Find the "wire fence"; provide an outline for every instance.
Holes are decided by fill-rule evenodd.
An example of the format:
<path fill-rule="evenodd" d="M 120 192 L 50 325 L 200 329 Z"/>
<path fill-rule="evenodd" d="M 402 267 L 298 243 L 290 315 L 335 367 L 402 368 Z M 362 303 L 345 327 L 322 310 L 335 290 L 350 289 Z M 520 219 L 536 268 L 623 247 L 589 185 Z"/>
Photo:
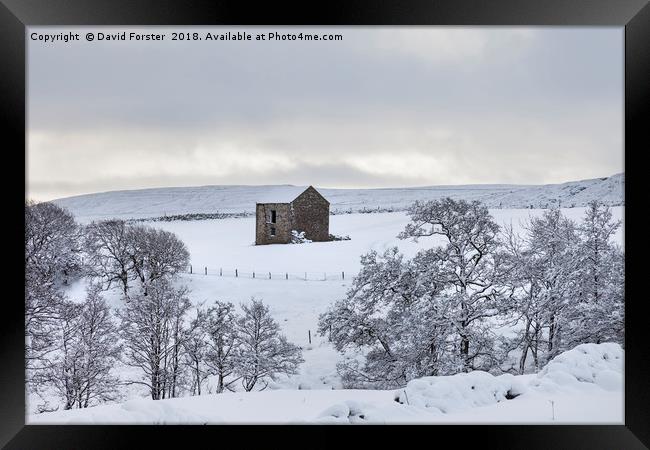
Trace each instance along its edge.
<path fill-rule="evenodd" d="M 200 276 L 210 276 L 267 280 L 290 280 L 313 281 L 345 281 L 349 276 L 344 271 L 336 272 L 291 272 L 267 271 L 232 269 L 227 268 L 203 266 L 199 267 L 190 265 L 187 271 L 188 274 Z"/>

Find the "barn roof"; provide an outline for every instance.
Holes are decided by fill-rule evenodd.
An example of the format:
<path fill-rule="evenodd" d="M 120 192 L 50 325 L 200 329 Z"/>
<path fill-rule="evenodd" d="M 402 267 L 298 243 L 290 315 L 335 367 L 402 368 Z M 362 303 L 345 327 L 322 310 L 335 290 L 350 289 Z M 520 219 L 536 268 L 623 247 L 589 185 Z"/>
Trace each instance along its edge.
<path fill-rule="evenodd" d="M 265 193 L 257 199 L 257 203 L 289 203 L 291 202 L 308 188 L 308 186 L 278 185 L 280 186 L 269 186 Z"/>

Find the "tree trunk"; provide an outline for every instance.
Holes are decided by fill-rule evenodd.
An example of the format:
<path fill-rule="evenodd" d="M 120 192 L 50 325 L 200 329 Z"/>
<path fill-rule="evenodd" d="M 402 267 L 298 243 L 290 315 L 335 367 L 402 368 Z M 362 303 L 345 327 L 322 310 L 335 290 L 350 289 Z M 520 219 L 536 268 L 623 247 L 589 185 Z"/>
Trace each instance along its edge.
<path fill-rule="evenodd" d="M 523 375 L 525 371 L 525 365 L 529 349 L 529 345 L 525 345 L 522 355 L 519 362 L 519 375 Z"/>
<path fill-rule="evenodd" d="M 549 333 L 548 344 L 547 348 L 549 356 L 552 354 L 554 347 L 553 347 L 555 336 L 555 326 L 556 328 L 555 320 L 555 316 L 551 315 L 549 323 Z"/>
<path fill-rule="evenodd" d="M 524 374 L 525 370 L 525 365 L 527 357 L 528 351 L 531 345 L 531 338 L 530 333 L 531 321 L 529 318 L 526 322 L 526 326 L 524 334 L 524 346 L 522 355 L 520 359 L 519 366 L 519 374 Z"/>
<path fill-rule="evenodd" d="M 223 393 L 224 389 L 224 377 L 222 373 L 220 372 L 218 376 L 218 377 L 217 393 Z"/>
<path fill-rule="evenodd" d="M 469 347 L 470 343 L 468 337 L 464 335 L 461 335 L 461 339 L 460 352 L 463 359 L 463 372 L 469 372 L 471 368 L 471 364 L 469 356 Z"/>
<path fill-rule="evenodd" d="M 196 364 L 196 377 L 197 391 L 197 395 L 201 395 L 201 382 L 199 365 L 199 361 L 197 359 Z"/>

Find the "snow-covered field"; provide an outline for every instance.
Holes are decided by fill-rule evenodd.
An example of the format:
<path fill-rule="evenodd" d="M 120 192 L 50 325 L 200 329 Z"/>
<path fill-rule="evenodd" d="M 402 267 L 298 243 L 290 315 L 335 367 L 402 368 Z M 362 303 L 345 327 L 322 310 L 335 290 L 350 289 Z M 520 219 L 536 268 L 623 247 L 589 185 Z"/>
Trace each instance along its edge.
<path fill-rule="evenodd" d="M 595 199 L 610 205 L 624 205 L 624 173 L 608 177 L 546 185 L 481 185 L 435 186 L 408 188 L 362 189 L 340 189 L 316 188 L 331 202 L 331 212 L 341 212 L 382 209 L 401 210 L 417 200 L 431 200 L 449 196 L 456 199 L 479 200 L 493 208 L 538 208 L 554 206 L 567 207 L 580 207 Z M 120 218 L 142 218 L 193 213 L 253 213 L 256 202 L 272 201 L 279 197 L 289 201 L 303 191 L 306 187 L 281 185 L 277 186 L 207 186 L 147 189 L 88 194 L 55 200 L 57 204 L 70 210 L 82 222 L 113 217 Z"/>
<path fill-rule="evenodd" d="M 396 245 L 409 257 L 414 255 L 421 246 L 431 246 L 436 241 L 432 238 L 424 238 L 417 244 L 397 239 L 397 235 L 410 220 L 405 212 L 388 213 L 336 215 L 330 217 L 330 233 L 337 235 L 350 235 L 351 241 L 322 242 L 299 245 L 281 245 L 255 246 L 255 218 L 248 218 L 195 221 L 157 222 L 152 225 L 174 232 L 189 246 L 194 273 L 204 273 L 204 267 L 208 266 L 208 274 L 218 274 L 219 268 L 228 269 L 230 275 L 235 270 L 249 274 L 256 270 L 256 277 L 268 278 L 268 272 L 272 271 L 272 278 L 285 278 L 286 271 L 303 276 L 306 270 L 309 278 L 322 279 L 325 273 L 340 277 L 342 270 L 353 275 L 360 267 L 359 256 L 371 250 L 381 251 Z M 529 218 L 541 216 L 544 210 L 516 209 L 491 209 L 490 212 L 499 225 L 512 225 L 517 231 Z M 564 215 L 578 222 L 583 218 L 585 207 L 561 209 Z M 622 219 L 623 207 L 612 207 L 614 219 Z M 618 229 L 616 241 L 622 244 L 622 229 Z"/>
<path fill-rule="evenodd" d="M 445 377 L 427 377 L 411 381 L 405 388 L 393 391 L 369 390 L 279 390 L 245 393 L 229 393 L 162 400 L 134 399 L 121 404 L 110 405 L 29 416 L 30 424 L 90 423 L 95 424 L 180 424 L 257 423 L 275 424 L 288 423 L 419 423 L 442 424 L 495 423 L 623 424 L 623 385 L 622 380 L 623 352 L 618 344 L 601 344 L 584 344 L 555 358 L 537 375 L 510 376 L 504 375 L 496 377 L 484 372 L 475 372 Z"/>
<path fill-rule="evenodd" d="M 531 375 L 520 376 L 515 382 L 508 375 L 499 379 L 500 386 L 518 386 L 524 393 L 512 400 L 477 404 L 470 402 L 461 410 L 445 412 L 415 405 L 395 402 L 395 391 L 342 390 L 336 367 L 339 356 L 327 339 L 316 334 L 317 317 L 337 299 L 343 297 L 359 267 L 359 256 L 372 249 L 380 251 L 396 244 L 409 257 L 421 247 L 434 245 L 432 237 L 415 242 L 398 240 L 396 236 L 409 220 L 404 212 L 388 213 L 335 215 L 330 217 L 330 233 L 350 236 L 351 240 L 297 245 L 254 246 L 254 218 L 166 222 L 151 224 L 176 233 L 186 244 L 191 254 L 192 274 L 182 274 L 180 282 L 190 286 L 192 303 L 196 304 L 224 300 L 238 304 L 254 297 L 263 300 L 289 340 L 302 347 L 304 360 L 298 375 L 280 380 L 263 392 L 222 394 L 154 401 L 143 398 L 144 393 L 133 387 L 123 404 L 99 406 L 85 410 L 48 413 L 28 416 L 28 423 L 92 422 L 107 423 L 192 423 L 247 422 L 280 423 L 309 421 L 338 422 L 343 421 L 455 423 L 534 423 L 552 421 L 559 423 L 621 423 L 623 419 L 622 369 L 608 368 L 600 382 L 579 381 L 549 372 L 541 378 Z M 543 214 L 540 209 L 492 209 L 491 213 L 499 224 L 511 224 L 518 230 L 528 218 Z M 581 220 L 585 208 L 563 209 L 564 214 L 577 221 Z M 83 283 L 76 283 L 68 290 L 71 297 L 81 298 L 84 293 Z M 612 207 L 614 219 L 622 219 L 624 207 Z M 615 237 L 618 243 L 623 244 L 623 233 L 620 229 Z M 116 306 L 119 301 L 116 291 L 109 299 Z"/>

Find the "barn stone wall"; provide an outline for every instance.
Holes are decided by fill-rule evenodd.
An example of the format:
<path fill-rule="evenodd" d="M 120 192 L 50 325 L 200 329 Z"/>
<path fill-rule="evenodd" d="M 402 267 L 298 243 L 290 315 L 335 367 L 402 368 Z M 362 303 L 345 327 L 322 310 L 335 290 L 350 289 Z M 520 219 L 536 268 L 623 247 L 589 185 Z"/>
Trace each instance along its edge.
<path fill-rule="evenodd" d="M 291 221 L 290 204 L 284 203 L 266 203 L 266 204 L 256 204 L 256 245 L 283 243 L 289 243 L 291 240 Z M 271 210 L 276 210 L 276 223 L 274 224 L 267 221 Z M 275 227 L 275 236 L 271 236 L 271 228 Z"/>
<path fill-rule="evenodd" d="M 313 187 L 309 187 L 292 202 L 293 229 L 305 232 L 305 237 L 313 241 L 329 241 L 329 202 L 322 197 Z"/>

